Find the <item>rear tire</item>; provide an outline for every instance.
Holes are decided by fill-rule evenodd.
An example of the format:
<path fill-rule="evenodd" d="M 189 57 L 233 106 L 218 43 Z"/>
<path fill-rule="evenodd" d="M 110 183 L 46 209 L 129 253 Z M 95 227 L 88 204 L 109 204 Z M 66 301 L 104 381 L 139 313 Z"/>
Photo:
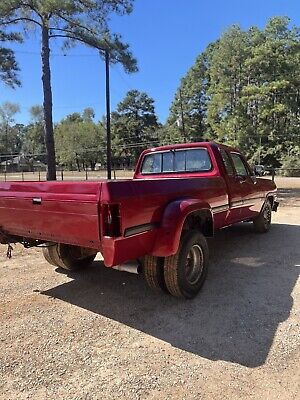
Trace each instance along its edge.
<path fill-rule="evenodd" d="M 63 267 L 63 265 L 60 259 L 58 251 L 58 244 L 56 243 L 50 243 L 47 245 L 48 246 L 43 248 L 43 255 L 47 262 L 56 267 L 64 268 Z"/>
<path fill-rule="evenodd" d="M 182 236 L 179 248 L 176 254 L 165 258 L 164 267 L 164 276 L 167 289 L 173 296 L 190 299 L 196 296 L 200 290 L 206 278 L 208 270 L 208 264 L 209 252 L 207 242 L 202 233 L 196 230 L 192 230 Z"/>
<path fill-rule="evenodd" d="M 258 217 L 253 220 L 254 228 L 255 232 L 260 233 L 265 233 L 269 231 L 271 226 L 272 207 L 269 200 L 267 200 L 264 205 Z"/>
<path fill-rule="evenodd" d="M 45 247 L 41 250 L 43 251 L 43 255 L 46 261 L 50 264 L 54 266 L 57 266 L 52 259 L 50 255 L 49 247 Z M 51 246 L 50 244 L 49 246 Z"/>
<path fill-rule="evenodd" d="M 89 266 L 93 262 L 95 258 L 97 253 L 91 254 L 90 249 L 80 248 L 82 247 L 63 244 L 57 243 L 55 244 L 43 249 L 43 253 L 46 260 L 51 264 L 69 271 L 76 271 L 84 268 Z"/>
<path fill-rule="evenodd" d="M 162 291 L 167 292 L 166 285 L 164 279 L 164 259 L 160 257 L 150 256 L 145 256 L 143 262 L 143 274 L 148 286 L 152 289 L 156 291 Z"/>

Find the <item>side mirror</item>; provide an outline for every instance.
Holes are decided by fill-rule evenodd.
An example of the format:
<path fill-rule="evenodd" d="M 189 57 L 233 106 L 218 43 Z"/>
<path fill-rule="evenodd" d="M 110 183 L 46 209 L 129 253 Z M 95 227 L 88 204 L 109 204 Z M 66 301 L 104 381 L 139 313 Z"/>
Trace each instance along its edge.
<path fill-rule="evenodd" d="M 256 175 L 251 175 L 251 179 L 254 184 L 258 183 L 257 182 L 257 180 Z"/>
<path fill-rule="evenodd" d="M 254 175 L 257 176 L 262 176 L 264 174 L 265 168 L 261 165 L 255 165 L 253 169 Z"/>

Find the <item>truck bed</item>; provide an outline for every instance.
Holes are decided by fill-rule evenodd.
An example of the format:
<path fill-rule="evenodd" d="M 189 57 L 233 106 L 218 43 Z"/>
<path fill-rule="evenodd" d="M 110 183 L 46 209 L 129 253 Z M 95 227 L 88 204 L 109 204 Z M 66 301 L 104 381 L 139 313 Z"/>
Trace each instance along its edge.
<path fill-rule="evenodd" d="M 104 180 L 95 182 L 12 182 L 0 183 L 0 232 L 10 236 L 67 244 L 96 249 L 102 253 L 107 266 L 115 265 L 130 259 L 135 259 L 145 254 L 151 254 L 165 208 L 172 201 L 189 197 L 196 199 L 205 198 L 213 209 L 226 208 L 223 212 L 215 214 L 215 226 L 222 225 L 225 217 L 228 204 L 228 199 L 224 179 L 218 176 L 204 177 L 197 177 L 191 178 L 134 179 L 111 181 Z M 112 237 L 104 232 L 102 211 L 106 204 L 117 204 L 120 210 L 121 231 L 119 237 Z"/>
<path fill-rule="evenodd" d="M 49 241 L 53 241 L 99 249 L 100 244 L 99 221 L 99 200 L 102 182 L 96 182 L 5 182 L 0 183 L 0 228 L 2 232 L 26 238 L 40 239 Z"/>

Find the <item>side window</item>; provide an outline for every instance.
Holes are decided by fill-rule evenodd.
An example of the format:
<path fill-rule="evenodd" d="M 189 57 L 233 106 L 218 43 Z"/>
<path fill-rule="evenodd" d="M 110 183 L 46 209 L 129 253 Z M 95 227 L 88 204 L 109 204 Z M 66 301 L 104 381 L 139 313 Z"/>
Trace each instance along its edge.
<path fill-rule="evenodd" d="M 177 151 L 176 153 L 175 151 L 174 166 L 174 170 L 177 171 L 185 171 L 186 157 L 186 151 Z"/>
<path fill-rule="evenodd" d="M 225 167 L 226 171 L 229 176 L 233 176 L 235 175 L 234 171 L 230 158 L 228 154 L 224 149 L 220 149 L 220 153 Z"/>
<path fill-rule="evenodd" d="M 186 170 L 189 171 L 209 171 L 212 167 L 210 158 L 206 149 L 191 149 L 186 151 Z"/>
<path fill-rule="evenodd" d="M 174 171 L 174 165 L 173 167 L 174 159 L 174 154 L 171 152 L 164 152 L 166 153 L 162 153 L 163 160 L 162 163 L 162 171 L 165 172 L 170 172 Z"/>
<path fill-rule="evenodd" d="M 155 153 L 146 156 L 142 167 L 142 173 L 159 173 L 161 172 L 162 156 L 161 158 L 162 154 L 160 153 Z"/>
<path fill-rule="evenodd" d="M 244 176 L 248 176 L 248 170 L 245 165 L 242 159 L 238 153 L 231 153 L 231 155 L 235 168 L 237 175 Z"/>

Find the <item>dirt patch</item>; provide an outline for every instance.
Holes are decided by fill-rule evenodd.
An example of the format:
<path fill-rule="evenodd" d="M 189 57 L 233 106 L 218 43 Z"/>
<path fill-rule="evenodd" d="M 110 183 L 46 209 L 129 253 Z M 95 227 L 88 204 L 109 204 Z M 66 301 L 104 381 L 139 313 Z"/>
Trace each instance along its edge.
<path fill-rule="evenodd" d="M 278 189 L 278 198 L 280 202 L 280 205 L 284 207 L 288 206 L 289 207 L 300 207 L 300 188 L 298 189 Z"/>

